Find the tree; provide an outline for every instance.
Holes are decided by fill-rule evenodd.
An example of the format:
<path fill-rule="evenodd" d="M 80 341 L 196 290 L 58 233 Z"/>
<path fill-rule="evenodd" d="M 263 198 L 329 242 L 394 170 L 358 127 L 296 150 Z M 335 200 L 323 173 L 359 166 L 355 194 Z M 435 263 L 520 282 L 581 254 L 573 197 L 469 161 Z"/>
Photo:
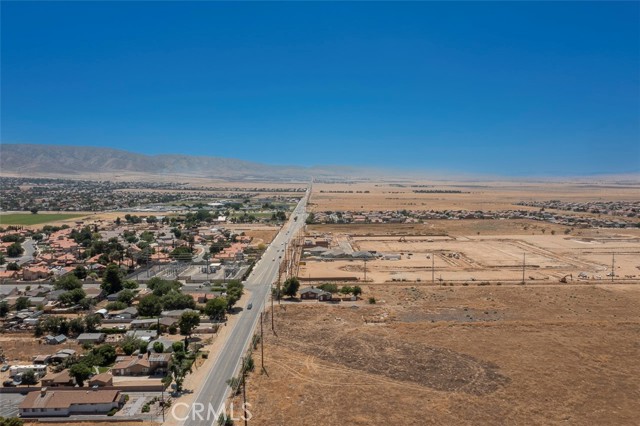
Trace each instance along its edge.
<path fill-rule="evenodd" d="M 27 297 L 21 296 L 16 299 L 15 306 L 16 310 L 19 311 L 23 310 L 28 308 L 30 304 L 29 300 Z"/>
<path fill-rule="evenodd" d="M 82 287 L 82 283 L 79 279 L 75 274 L 68 274 L 59 278 L 54 281 L 54 289 L 59 290 L 64 290 L 71 291 L 69 290 L 79 289 Z"/>
<path fill-rule="evenodd" d="M 351 294 L 353 292 L 353 288 L 349 286 L 344 286 L 340 289 L 340 293 L 341 293 L 345 295 Z"/>
<path fill-rule="evenodd" d="M 3 253 L 0 253 L 0 265 L 3 265 L 6 261 L 5 257 Z"/>
<path fill-rule="evenodd" d="M 133 300 L 135 296 L 135 295 L 132 290 L 126 289 L 122 289 L 118 294 L 117 302 L 118 301 L 124 303 L 129 306 Z"/>
<path fill-rule="evenodd" d="M 9 305 L 7 301 L 1 301 L 0 304 L 0 317 L 4 318 L 9 311 Z"/>
<path fill-rule="evenodd" d="M 84 321 L 80 318 L 75 318 L 69 321 L 69 328 L 72 333 L 76 335 L 78 335 L 84 332 L 85 330 L 85 326 Z"/>
<path fill-rule="evenodd" d="M 106 311 L 115 311 L 122 310 L 127 308 L 127 304 L 117 301 L 113 301 L 115 302 L 109 302 L 104 308 L 108 310 Z"/>
<path fill-rule="evenodd" d="M 321 290 L 329 292 L 333 294 L 338 293 L 339 290 L 338 289 L 337 285 L 332 283 L 325 283 L 318 286 Z"/>
<path fill-rule="evenodd" d="M 24 425 L 24 421 L 22 419 L 15 417 L 8 418 L 2 417 L 0 417 L 0 426 L 22 426 Z"/>
<path fill-rule="evenodd" d="M 154 352 L 159 353 L 163 353 L 164 349 L 164 346 L 162 342 L 154 342 L 153 347 Z"/>
<path fill-rule="evenodd" d="M 134 290 L 138 288 L 139 286 L 137 282 L 132 280 L 126 280 L 125 282 L 124 280 L 123 286 L 125 289 Z"/>
<path fill-rule="evenodd" d="M 227 300 L 223 297 L 217 297 L 207 301 L 204 311 L 206 315 L 213 319 L 222 319 L 227 308 Z"/>
<path fill-rule="evenodd" d="M 85 324 L 87 332 L 95 332 L 97 328 L 101 323 L 101 316 L 97 314 L 92 314 L 94 315 L 89 315 L 85 316 Z"/>
<path fill-rule="evenodd" d="M 19 242 L 16 241 L 7 247 L 6 252 L 8 257 L 13 257 L 11 258 L 19 257 L 24 253 L 24 249 Z"/>
<path fill-rule="evenodd" d="M 85 297 L 78 302 L 78 306 L 83 310 L 89 310 L 95 303 L 95 299 L 93 299 L 89 297 Z"/>
<path fill-rule="evenodd" d="M 7 264 L 6 270 L 9 271 L 18 271 L 21 269 L 19 265 L 15 262 L 11 262 Z"/>
<path fill-rule="evenodd" d="M 77 304 L 86 297 L 85 291 L 80 288 L 74 289 L 61 294 L 58 299 L 63 305 L 67 306 L 71 306 Z"/>
<path fill-rule="evenodd" d="M 161 302 L 164 310 L 170 310 L 187 309 L 185 308 L 194 309 L 195 307 L 195 302 L 193 298 L 188 294 L 181 293 L 177 291 L 173 290 L 166 294 L 161 297 Z"/>
<path fill-rule="evenodd" d="M 159 315 L 162 311 L 162 304 L 160 298 L 154 294 L 149 294 L 141 299 L 137 307 L 138 309 L 138 314 L 143 317 L 154 317 Z"/>
<path fill-rule="evenodd" d="M 32 207 L 30 210 L 31 213 L 33 214 L 37 214 L 39 210 L 37 207 Z"/>
<path fill-rule="evenodd" d="M 299 289 L 300 285 L 299 279 L 296 277 L 291 277 L 284 282 L 283 287 L 283 294 L 290 297 L 295 297 Z"/>
<path fill-rule="evenodd" d="M 100 365 L 109 365 L 116 361 L 117 356 L 115 347 L 109 344 L 105 344 L 93 349 L 93 353 L 97 355 L 103 359 L 103 363 Z"/>
<path fill-rule="evenodd" d="M 69 375 L 74 378 L 79 386 L 82 387 L 84 383 L 84 381 L 88 379 L 92 374 L 92 370 L 84 363 L 77 363 L 72 365 L 69 369 Z"/>
<path fill-rule="evenodd" d="M 22 374 L 22 384 L 27 385 L 34 385 L 38 383 L 38 378 L 35 373 L 34 370 L 29 369 Z"/>
<path fill-rule="evenodd" d="M 122 341 L 120 345 L 121 348 L 126 355 L 130 355 L 134 352 L 140 348 L 140 344 L 141 340 L 136 338 L 132 336 L 126 336 Z"/>
<path fill-rule="evenodd" d="M 185 348 L 184 347 L 184 343 L 181 341 L 177 341 L 172 344 L 172 351 L 176 353 L 179 352 L 184 352 Z"/>
<path fill-rule="evenodd" d="M 183 261 L 191 261 L 192 259 L 192 255 L 191 251 L 188 247 L 182 246 L 174 249 L 169 255 L 172 258 L 176 260 Z"/>
<path fill-rule="evenodd" d="M 118 265 L 112 263 L 108 265 L 103 276 L 101 287 L 107 294 L 112 294 L 117 293 L 122 290 L 123 282 L 123 275 L 122 271 Z"/>
<path fill-rule="evenodd" d="M 180 329 L 180 334 L 187 336 L 190 336 L 194 328 L 200 324 L 200 316 L 198 312 L 188 311 L 190 312 L 184 312 L 180 317 L 178 325 Z"/>
<path fill-rule="evenodd" d="M 179 290 L 182 285 L 179 281 L 164 280 L 159 278 L 152 278 L 147 284 L 147 288 L 153 291 L 153 294 L 157 296 L 162 296 L 168 293 L 173 290 Z"/>
<path fill-rule="evenodd" d="M 362 294 L 362 288 L 359 286 L 354 286 L 352 289 L 352 294 L 356 297 L 357 297 Z"/>
<path fill-rule="evenodd" d="M 310 212 L 306 220 L 306 224 L 313 224 L 315 221 L 315 216 L 313 212 Z"/>
<path fill-rule="evenodd" d="M 81 280 L 83 280 L 87 277 L 88 273 L 86 268 L 84 266 L 80 265 L 79 265 L 74 269 L 73 274 L 74 276 Z"/>

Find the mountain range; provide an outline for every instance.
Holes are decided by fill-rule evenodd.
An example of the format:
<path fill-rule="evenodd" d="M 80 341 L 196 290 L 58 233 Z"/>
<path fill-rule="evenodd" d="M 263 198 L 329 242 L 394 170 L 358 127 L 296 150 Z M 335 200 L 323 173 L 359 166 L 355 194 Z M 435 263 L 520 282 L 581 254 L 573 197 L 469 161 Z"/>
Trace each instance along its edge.
<path fill-rule="evenodd" d="M 89 174 L 129 174 L 159 176 L 185 176 L 214 178 L 230 180 L 297 181 L 318 178 L 335 178 L 364 176 L 368 173 L 363 169 L 334 166 L 305 167 L 286 165 L 279 166 L 250 162 L 231 158 L 166 154 L 158 155 L 147 155 L 109 148 L 56 145 L 24 144 L 0 144 L 0 173 L 21 176 L 85 176 Z"/>

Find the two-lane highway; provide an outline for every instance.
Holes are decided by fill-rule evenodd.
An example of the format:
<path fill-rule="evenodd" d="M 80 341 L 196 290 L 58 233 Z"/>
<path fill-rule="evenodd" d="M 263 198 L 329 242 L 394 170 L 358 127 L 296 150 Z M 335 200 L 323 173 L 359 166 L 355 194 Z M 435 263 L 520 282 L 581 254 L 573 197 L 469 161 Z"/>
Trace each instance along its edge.
<path fill-rule="evenodd" d="M 255 332 L 260 315 L 271 292 L 271 286 L 278 276 L 278 269 L 280 265 L 280 256 L 284 255 L 285 246 L 298 231 L 304 226 L 306 218 L 306 206 L 311 189 L 309 188 L 292 213 L 288 222 L 284 225 L 255 266 L 244 287 L 251 292 L 251 298 L 248 302 L 254 306 L 250 310 L 245 306 L 220 352 L 213 366 L 203 378 L 204 383 L 197 392 L 189 416 L 184 422 L 184 426 L 202 426 L 216 424 L 218 418 L 212 418 L 211 410 L 220 413 L 229 391 L 226 381 L 231 378 L 239 372 L 241 360 Z M 196 413 L 201 407 L 205 407 L 203 411 Z"/>

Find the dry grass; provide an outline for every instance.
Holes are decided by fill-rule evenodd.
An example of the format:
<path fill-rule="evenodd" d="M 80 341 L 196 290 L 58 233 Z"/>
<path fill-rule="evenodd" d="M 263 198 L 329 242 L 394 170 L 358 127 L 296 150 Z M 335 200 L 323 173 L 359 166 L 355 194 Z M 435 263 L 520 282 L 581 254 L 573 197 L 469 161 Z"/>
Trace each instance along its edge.
<path fill-rule="evenodd" d="M 314 184 L 310 202 L 312 211 L 339 210 L 425 210 L 463 209 L 472 210 L 503 210 L 516 208 L 513 204 L 520 201 L 557 199 L 567 201 L 598 201 L 637 200 L 638 185 L 621 185 L 609 183 L 598 184 L 538 182 L 534 183 L 524 182 L 520 183 L 495 181 L 474 183 L 464 182 L 405 182 L 401 188 L 388 183 L 344 184 Z M 413 190 L 447 190 L 462 191 L 462 193 L 414 193 Z M 329 191 L 353 191 L 353 193 L 342 193 Z M 419 184 L 431 187 L 410 187 Z M 526 210 L 530 208 L 518 206 L 518 209 Z"/>
<path fill-rule="evenodd" d="M 276 308 L 277 337 L 265 332 L 266 374 L 253 373 L 248 382 L 248 398 L 255 425 L 343 425 L 400 424 L 405 425 L 452 424 L 634 424 L 637 419 L 637 398 L 640 391 L 637 341 L 640 336 L 640 290 L 634 286 L 506 287 L 365 288 L 365 296 L 374 295 L 381 303 L 374 306 L 359 304 L 358 308 L 314 304 L 286 305 L 285 309 Z M 365 324 L 363 318 L 384 318 L 381 324 Z M 260 365 L 259 351 L 255 351 L 256 366 Z"/>

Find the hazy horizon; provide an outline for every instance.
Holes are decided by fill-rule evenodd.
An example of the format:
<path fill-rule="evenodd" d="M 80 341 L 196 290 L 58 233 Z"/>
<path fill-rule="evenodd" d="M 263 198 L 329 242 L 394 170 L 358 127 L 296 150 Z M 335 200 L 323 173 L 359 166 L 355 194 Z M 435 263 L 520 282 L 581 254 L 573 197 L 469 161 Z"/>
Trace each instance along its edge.
<path fill-rule="evenodd" d="M 581 176 L 640 173 L 640 46 L 637 2 L 499 3 L 247 3 L 2 2 L 2 143 L 18 143 L 105 147 L 145 154 L 207 155 L 276 165 L 360 167 L 416 173 L 446 173 L 479 176 Z"/>

